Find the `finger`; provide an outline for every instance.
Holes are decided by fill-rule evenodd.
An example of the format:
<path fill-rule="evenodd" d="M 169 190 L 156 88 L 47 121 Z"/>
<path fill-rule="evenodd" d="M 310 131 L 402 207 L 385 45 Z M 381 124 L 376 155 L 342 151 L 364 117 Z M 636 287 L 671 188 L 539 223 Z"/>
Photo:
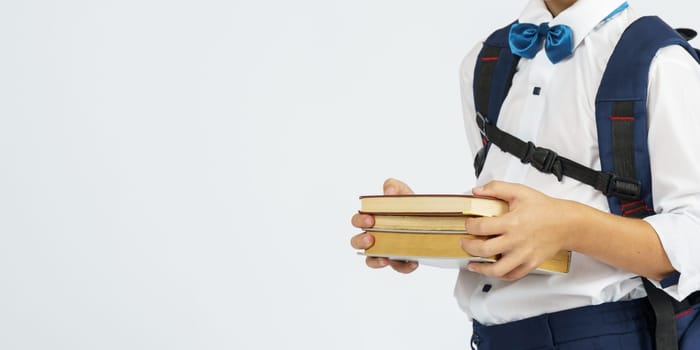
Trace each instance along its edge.
<path fill-rule="evenodd" d="M 461 248 L 467 253 L 473 256 L 480 257 L 491 257 L 499 255 L 510 250 L 511 248 L 509 242 L 503 236 L 486 239 L 474 238 L 465 238 L 460 241 Z"/>
<path fill-rule="evenodd" d="M 470 217 L 465 219 L 465 228 L 466 232 L 473 235 L 482 236 L 488 236 L 501 234 L 506 232 L 506 219 L 503 217 Z"/>
<path fill-rule="evenodd" d="M 510 254 L 504 254 L 498 261 L 491 263 L 483 263 L 473 262 L 468 264 L 467 268 L 471 271 L 479 273 L 491 277 L 502 278 L 514 270 L 526 261 L 524 254 L 512 253 Z"/>
<path fill-rule="evenodd" d="M 389 265 L 389 259 L 385 258 L 377 257 L 367 257 L 366 260 L 366 265 L 371 268 L 381 268 L 385 267 Z"/>
<path fill-rule="evenodd" d="M 473 188 L 472 193 L 477 196 L 495 197 L 506 201 L 510 203 L 522 195 L 526 191 L 530 189 L 520 184 L 518 184 L 500 181 L 492 181 L 482 186 Z"/>
<path fill-rule="evenodd" d="M 397 179 L 390 178 L 384 181 L 383 187 L 383 191 L 385 195 L 394 195 L 411 194 L 415 193 L 408 185 Z"/>
<path fill-rule="evenodd" d="M 353 226 L 360 228 L 369 228 L 373 226 L 374 224 L 374 217 L 371 215 L 358 213 L 358 214 L 353 215 L 352 219 L 351 220 Z"/>
<path fill-rule="evenodd" d="M 417 269 L 418 265 L 419 265 L 418 262 L 412 261 L 407 261 L 389 260 L 389 263 L 392 268 L 396 271 L 402 273 L 407 273 L 405 274 L 412 272 Z"/>
<path fill-rule="evenodd" d="M 374 237 L 367 233 L 362 233 L 356 235 L 352 237 L 351 242 L 352 247 L 356 249 L 367 249 L 371 247 L 374 243 Z"/>

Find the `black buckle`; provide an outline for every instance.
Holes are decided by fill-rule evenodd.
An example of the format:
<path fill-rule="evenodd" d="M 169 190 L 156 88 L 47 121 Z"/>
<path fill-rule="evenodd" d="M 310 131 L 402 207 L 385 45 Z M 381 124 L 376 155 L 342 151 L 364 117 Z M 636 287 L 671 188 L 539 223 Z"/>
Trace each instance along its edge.
<path fill-rule="evenodd" d="M 563 175 L 563 169 L 559 157 L 557 153 L 549 149 L 535 146 L 532 142 L 528 142 L 527 146 L 528 148 L 523 158 L 521 158 L 521 162 L 525 164 L 530 164 L 535 168 L 541 172 L 554 174 L 560 182 L 562 181 Z"/>
<path fill-rule="evenodd" d="M 476 113 L 476 122 L 482 136 L 488 141 L 488 137 L 486 133 L 486 124 L 488 124 L 488 120 L 478 111 Z"/>
<path fill-rule="evenodd" d="M 630 201 L 631 200 L 639 200 L 641 197 L 641 181 L 631 178 L 622 177 L 610 174 L 611 176 L 607 187 L 606 196 L 615 196 L 621 199 Z"/>

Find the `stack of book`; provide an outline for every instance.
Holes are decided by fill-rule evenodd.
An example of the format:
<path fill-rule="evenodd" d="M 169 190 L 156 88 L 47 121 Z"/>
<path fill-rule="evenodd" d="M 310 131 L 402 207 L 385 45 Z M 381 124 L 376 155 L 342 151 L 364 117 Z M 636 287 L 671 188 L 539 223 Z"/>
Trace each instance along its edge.
<path fill-rule="evenodd" d="M 498 199 L 459 195 L 442 195 L 425 194 L 421 195 L 395 195 L 361 196 L 361 213 L 374 215 L 374 227 L 365 229 L 376 239 L 374 245 L 364 251 L 364 255 L 414 261 L 424 264 L 445 267 L 465 267 L 469 261 L 495 261 L 499 257 L 475 257 L 468 254 L 460 247 L 460 239 L 488 239 L 489 237 L 470 235 L 465 229 L 466 217 L 497 216 L 508 212 L 508 203 Z M 569 271 L 570 251 L 561 251 L 551 259 L 543 263 L 536 271 L 540 272 L 554 272 L 565 273 Z"/>

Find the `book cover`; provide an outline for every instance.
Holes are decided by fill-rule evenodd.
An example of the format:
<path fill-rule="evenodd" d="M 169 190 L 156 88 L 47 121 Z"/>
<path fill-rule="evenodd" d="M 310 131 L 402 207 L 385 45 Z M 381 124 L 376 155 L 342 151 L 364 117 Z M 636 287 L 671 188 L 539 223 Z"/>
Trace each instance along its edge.
<path fill-rule="evenodd" d="M 447 233 L 431 233 L 378 231 L 374 230 L 368 232 L 376 238 L 373 246 L 364 251 L 366 256 L 384 257 L 401 260 L 422 261 L 427 264 L 436 263 L 441 266 L 460 267 L 465 267 L 468 261 L 496 261 L 499 257 L 477 257 L 469 255 L 460 246 L 460 240 L 464 238 L 473 239 L 487 239 L 487 237 L 475 236 L 467 234 Z M 551 259 L 539 266 L 540 272 L 550 272 L 565 273 L 569 271 L 571 253 L 567 251 L 560 251 Z"/>
<path fill-rule="evenodd" d="M 472 215 L 473 216 L 498 216 L 508 211 L 508 204 L 500 199 L 480 197 L 468 195 L 433 194 L 415 194 L 411 195 L 390 195 L 360 196 L 361 206 L 360 212 L 370 214 L 413 215 L 442 216 Z"/>

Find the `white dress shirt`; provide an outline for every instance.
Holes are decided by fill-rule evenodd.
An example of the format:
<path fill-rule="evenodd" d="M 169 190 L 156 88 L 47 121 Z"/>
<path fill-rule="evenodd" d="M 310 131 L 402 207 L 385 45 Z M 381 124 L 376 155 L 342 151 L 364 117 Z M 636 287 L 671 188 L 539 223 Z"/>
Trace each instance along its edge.
<path fill-rule="evenodd" d="M 542 49 L 533 59 L 521 59 L 509 93 L 503 104 L 497 126 L 522 139 L 553 150 L 563 156 L 594 169 L 600 169 L 594 102 L 606 63 L 622 33 L 638 17 L 631 6 L 608 20 L 601 21 L 622 4 L 624 0 L 580 0 L 553 19 L 542 0 L 531 0 L 520 16 L 519 22 L 561 24 L 569 25 L 573 29 L 574 54 L 556 65 L 551 63 Z M 700 148 L 700 67 L 682 47 L 674 46 L 660 49 L 650 68 L 648 109 L 649 127 L 648 141 L 650 154 L 655 215 L 645 219 L 655 229 L 674 268 L 681 273 L 680 284 L 664 289 L 675 298 L 682 299 L 700 287 L 700 191 L 700 157 L 696 153 Z M 570 273 L 563 275 L 530 275 L 514 282 L 508 282 L 461 270 L 455 288 L 455 295 L 462 309 L 471 317 L 484 324 L 499 324 L 566 309 L 645 296 L 640 278 L 584 255 L 573 252 Z M 561 183 L 551 174 L 545 174 L 492 146 L 477 185 L 497 180 L 524 184 L 553 197 L 574 200 L 604 211 L 609 211 L 606 196 L 591 187 L 566 176 Z M 479 43 L 463 60 L 460 73 L 465 126 L 471 149 L 474 154 L 482 148 L 479 131 L 476 125 L 472 86 L 475 62 L 483 43 Z M 539 96 L 532 93 L 535 87 L 541 88 Z"/>

